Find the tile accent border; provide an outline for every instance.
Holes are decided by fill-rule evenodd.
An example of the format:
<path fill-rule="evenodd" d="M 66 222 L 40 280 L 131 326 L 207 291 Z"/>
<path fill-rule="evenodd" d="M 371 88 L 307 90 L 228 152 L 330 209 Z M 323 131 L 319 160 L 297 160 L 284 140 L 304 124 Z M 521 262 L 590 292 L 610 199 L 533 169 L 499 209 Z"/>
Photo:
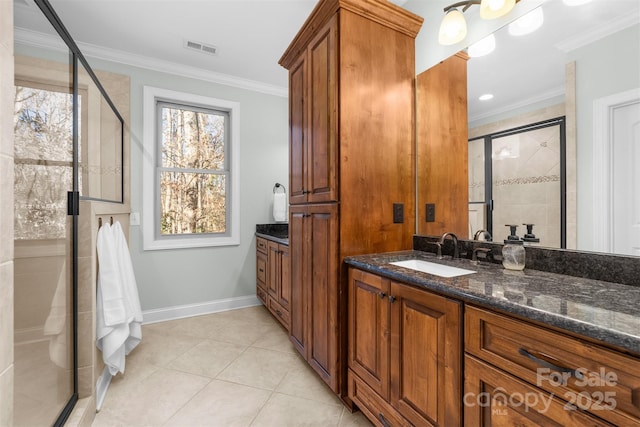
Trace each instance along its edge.
<path fill-rule="evenodd" d="M 149 324 L 214 313 L 236 309 L 261 305 L 261 303 L 255 295 L 249 295 L 200 303 L 183 305 L 143 311 L 143 324 Z"/>

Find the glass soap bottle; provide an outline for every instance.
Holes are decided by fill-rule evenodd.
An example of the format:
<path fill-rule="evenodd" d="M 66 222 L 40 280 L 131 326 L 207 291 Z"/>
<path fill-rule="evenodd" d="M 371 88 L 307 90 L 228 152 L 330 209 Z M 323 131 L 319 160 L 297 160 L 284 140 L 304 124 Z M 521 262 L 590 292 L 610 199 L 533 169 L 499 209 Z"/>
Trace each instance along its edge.
<path fill-rule="evenodd" d="M 502 263 L 505 269 L 514 270 L 523 270 L 525 266 L 525 249 L 523 244 L 524 242 L 516 235 L 517 225 L 505 225 L 510 228 L 510 234 L 504 242 L 504 245 L 502 249 Z"/>

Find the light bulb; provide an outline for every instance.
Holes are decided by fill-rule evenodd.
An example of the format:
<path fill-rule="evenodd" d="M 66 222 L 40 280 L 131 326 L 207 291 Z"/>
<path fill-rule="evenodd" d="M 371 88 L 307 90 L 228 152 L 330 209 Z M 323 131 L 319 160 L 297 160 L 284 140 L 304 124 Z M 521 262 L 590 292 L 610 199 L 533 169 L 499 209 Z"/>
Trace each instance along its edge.
<path fill-rule="evenodd" d="M 480 6 L 480 15 L 482 19 L 493 19 L 498 18 L 505 15 L 511 11 L 515 5 L 516 0 L 482 0 Z"/>
<path fill-rule="evenodd" d="M 467 29 L 466 21 L 462 12 L 461 12 L 456 9 L 449 10 L 444 17 L 440 26 L 439 33 L 439 43 L 443 45 L 450 45 L 455 44 L 461 41 L 466 37 Z"/>
<path fill-rule="evenodd" d="M 518 36 L 528 34 L 536 30 L 541 27 L 544 21 L 544 16 L 543 12 L 542 7 L 539 7 L 522 16 L 513 22 L 508 26 L 509 34 L 514 36 Z"/>
<path fill-rule="evenodd" d="M 469 46 L 468 51 L 468 55 L 471 57 L 479 57 L 484 56 L 490 53 L 495 50 L 496 44 L 496 40 L 494 34 L 490 34 L 490 35 L 473 44 Z"/>

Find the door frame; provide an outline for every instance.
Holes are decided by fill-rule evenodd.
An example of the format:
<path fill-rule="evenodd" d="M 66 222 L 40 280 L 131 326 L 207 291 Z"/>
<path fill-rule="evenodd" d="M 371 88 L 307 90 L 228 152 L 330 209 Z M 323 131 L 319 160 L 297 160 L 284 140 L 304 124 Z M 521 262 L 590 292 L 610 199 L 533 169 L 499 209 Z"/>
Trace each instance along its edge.
<path fill-rule="evenodd" d="M 612 125 L 614 110 L 636 103 L 640 102 L 640 87 L 596 99 L 593 103 L 593 187 L 592 207 L 593 215 L 593 251 L 610 253 L 613 248 L 613 188 L 613 145 L 615 138 Z"/>

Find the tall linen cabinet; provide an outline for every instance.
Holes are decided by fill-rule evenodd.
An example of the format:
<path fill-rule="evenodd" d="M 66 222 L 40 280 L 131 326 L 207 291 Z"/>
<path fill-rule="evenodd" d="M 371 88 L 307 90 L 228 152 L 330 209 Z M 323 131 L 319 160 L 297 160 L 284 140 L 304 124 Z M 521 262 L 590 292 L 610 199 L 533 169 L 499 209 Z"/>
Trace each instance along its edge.
<path fill-rule="evenodd" d="M 422 23 L 421 18 L 385 0 L 321 0 L 278 62 L 289 71 L 290 149 L 289 231 L 291 286 L 291 339 L 296 348 L 333 391 L 346 397 L 347 311 L 347 272 L 341 260 L 350 255 L 411 249 L 415 226 L 415 178 L 414 115 L 415 37 Z"/>

